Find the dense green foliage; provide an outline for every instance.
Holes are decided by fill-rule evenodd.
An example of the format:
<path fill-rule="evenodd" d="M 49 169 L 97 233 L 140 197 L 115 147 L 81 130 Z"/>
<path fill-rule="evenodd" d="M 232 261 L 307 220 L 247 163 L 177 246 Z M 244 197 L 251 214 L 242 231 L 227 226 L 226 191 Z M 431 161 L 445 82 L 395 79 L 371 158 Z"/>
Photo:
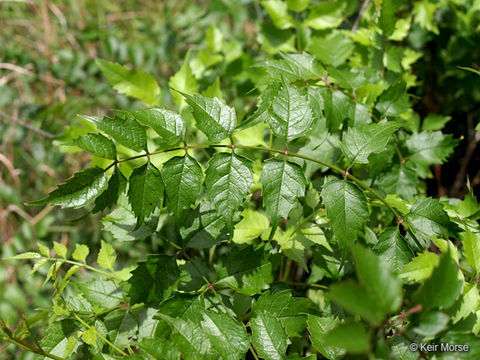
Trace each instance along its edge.
<path fill-rule="evenodd" d="M 36 358 L 130 359 L 317 359 L 366 358 L 375 359 L 480 358 L 480 297 L 478 283 L 480 272 L 480 208 L 470 181 L 463 185 L 465 174 L 479 170 L 470 164 L 480 129 L 471 118 L 479 115 L 480 77 L 475 72 L 480 9 L 479 1 L 308 1 L 271 0 L 254 3 L 212 1 L 212 15 L 223 11 L 239 23 L 257 15 L 256 43 L 214 25 L 205 28 L 205 42 L 199 50 L 186 52 L 184 60 L 169 77 L 154 76 L 143 70 L 100 59 L 90 62 L 118 93 L 140 100 L 115 109 L 108 115 L 79 115 L 54 142 L 63 152 L 88 152 L 92 159 L 45 197 L 25 205 L 81 209 L 70 214 L 79 229 L 99 213 L 103 215 L 96 243 L 80 237 L 71 242 L 45 238 L 21 252 L 5 251 L 6 262 L 32 260 L 32 276 L 44 277 L 43 286 L 50 290 L 51 300 L 13 326 L 3 312 L 0 324 L 4 341 L 36 354 Z M 451 185 L 453 196 L 465 191 L 464 198 L 432 196 L 429 180 L 462 142 L 470 140 L 460 183 Z M 423 48 L 435 39 L 449 42 L 441 57 L 447 72 L 438 87 L 423 80 L 422 70 L 435 54 Z M 430 96 L 434 106 L 416 98 L 424 85 L 439 91 L 450 76 L 459 87 L 442 92 L 449 97 L 441 114 L 434 94 Z M 462 139 L 443 131 L 456 112 L 468 115 L 474 140 Z M 469 350 L 443 353 L 410 346 L 421 343 L 467 345 Z M 471 44 L 473 54 L 454 50 L 458 44 Z M 443 196 L 444 186 L 439 180 L 436 193 Z M 454 35 L 445 41 L 442 26 Z M 169 66 L 178 59 L 173 54 Z"/>

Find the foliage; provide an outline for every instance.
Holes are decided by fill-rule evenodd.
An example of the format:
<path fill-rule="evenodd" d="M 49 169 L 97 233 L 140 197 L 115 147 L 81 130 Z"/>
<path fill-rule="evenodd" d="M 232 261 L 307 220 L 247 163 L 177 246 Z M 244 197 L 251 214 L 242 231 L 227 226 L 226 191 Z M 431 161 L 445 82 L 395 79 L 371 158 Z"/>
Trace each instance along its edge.
<path fill-rule="evenodd" d="M 50 247 L 39 241 L 38 250 L 12 255 L 6 259 L 34 261 L 32 273 L 41 273 L 51 288 L 51 305 L 12 328 L 1 320 L 2 338 L 43 358 L 131 359 L 240 359 L 248 357 L 267 359 L 359 358 L 445 358 L 450 355 L 411 349 L 410 343 L 468 344 L 471 350 L 458 356 L 474 359 L 479 357 L 480 301 L 478 282 L 480 267 L 480 206 L 469 184 L 465 199 L 428 197 L 426 182 L 432 175 L 432 168 L 445 162 L 461 140 L 442 131 L 448 120 L 441 116 L 420 117 L 413 106 L 417 77 L 411 66 L 422 55 L 415 50 L 421 37 L 439 33 L 435 12 L 447 11 L 441 3 L 426 1 L 410 2 L 286 1 L 268 0 L 255 5 L 257 11 L 271 19 L 259 23 L 258 54 L 242 53 L 244 45 L 226 40 L 216 26 L 207 28 L 206 47 L 192 58 L 190 53 L 169 80 L 169 93 L 147 72 L 100 59 L 96 62 L 108 82 L 119 92 L 145 102 L 147 106 L 116 110 L 109 116 L 82 115 L 83 127 L 73 125 L 69 133 L 57 139 L 57 146 L 74 146 L 94 155 L 90 166 L 79 171 L 42 199 L 27 203 L 31 206 L 59 205 L 63 208 L 85 208 L 80 223 L 91 213 L 102 212 L 104 229 L 111 241 L 101 240 L 100 250 L 78 243 L 74 249 L 56 241 Z M 134 266 L 119 264 L 116 247 L 139 247 L 145 239 L 157 245 L 146 255 L 136 256 Z M 478 26 L 479 6 L 467 17 Z M 238 60 L 252 66 L 242 66 L 239 73 L 230 73 Z M 39 340 L 33 327 L 47 327 Z M 405 47 L 407 35 L 413 45 Z M 457 1 L 462 7 L 470 1 Z"/>

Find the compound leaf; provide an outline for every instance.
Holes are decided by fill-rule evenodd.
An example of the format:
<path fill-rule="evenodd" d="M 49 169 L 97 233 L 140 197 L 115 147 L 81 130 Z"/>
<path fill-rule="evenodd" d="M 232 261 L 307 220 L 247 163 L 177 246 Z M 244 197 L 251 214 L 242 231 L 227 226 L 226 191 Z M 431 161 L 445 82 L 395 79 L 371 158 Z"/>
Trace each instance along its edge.
<path fill-rule="evenodd" d="M 160 94 L 160 89 L 157 82 L 155 80 L 151 75 L 141 70 L 131 70 L 119 64 L 106 61 L 101 59 L 97 59 L 96 62 L 109 83 L 111 85 L 119 92 L 139 99 L 151 105 L 155 105 L 158 101 L 158 98 Z"/>
<path fill-rule="evenodd" d="M 290 141 L 297 138 L 306 133 L 310 130 L 313 120 L 312 112 L 306 96 L 302 95 L 299 90 L 292 86 L 288 85 L 284 78 L 281 90 L 276 94 L 268 111 L 267 121 L 274 134 Z"/>
<path fill-rule="evenodd" d="M 262 171 L 262 175 L 260 181 L 263 187 L 262 193 L 264 198 L 264 204 L 267 210 L 267 214 L 272 217 L 272 229 L 271 234 L 273 235 L 282 217 L 287 218 L 289 213 L 296 203 L 299 197 L 303 197 L 305 193 L 306 181 L 302 168 L 299 165 L 283 160 L 271 158 L 266 161 Z"/>
<path fill-rule="evenodd" d="M 163 199 L 164 185 L 159 171 L 152 163 L 148 162 L 140 167 L 134 169 L 129 179 L 129 184 L 128 197 L 134 213 L 137 218 L 137 228 L 141 225 L 146 217 L 151 214 L 158 204 Z"/>
<path fill-rule="evenodd" d="M 357 234 L 369 217 L 367 200 L 363 192 L 354 184 L 350 182 L 341 180 L 333 180 L 324 185 L 321 195 L 326 208 L 327 216 L 331 222 L 334 233 L 338 240 L 344 244 L 351 244 L 356 240 Z"/>
<path fill-rule="evenodd" d="M 107 173 L 102 169 L 98 167 L 89 168 L 75 174 L 63 184 L 61 184 L 45 198 L 37 201 L 26 203 L 30 206 L 40 206 L 48 204 L 57 205 L 64 207 L 71 207 L 76 208 L 85 206 L 92 201 L 106 189 L 107 185 Z"/>
<path fill-rule="evenodd" d="M 143 109 L 129 113 L 137 120 L 141 123 L 152 128 L 161 138 L 164 143 L 171 145 L 173 145 L 183 140 L 185 135 L 185 125 L 181 115 L 173 111 L 161 108 L 152 108 L 148 109 Z"/>
<path fill-rule="evenodd" d="M 250 160 L 244 157 L 231 153 L 217 153 L 209 160 L 205 180 L 207 196 L 214 205 L 218 212 L 224 217 L 231 236 L 233 236 L 233 220 L 234 214 L 243 202 L 250 189 L 253 179 Z"/>
<path fill-rule="evenodd" d="M 232 135 L 234 129 L 236 124 L 236 116 L 235 109 L 226 105 L 216 97 L 210 98 L 199 95 L 190 95 L 180 92 L 186 99 L 186 102 L 193 108 L 193 115 L 196 121 L 196 125 L 202 132 L 206 134 L 210 141 L 214 142 L 218 142 Z"/>
<path fill-rule="evenodd" d="M 187 154 L 182 157 L 175 157 L 166 162 L 163 166 L 161 172 L 165 183 L 166 199 L 166 204 L 168 208 L 175 216 L 178 221 L 181 218 L 182 210 L 189 207 L 194 204 L 200 192 L 203 173 L 201 167 L 194 158 Z"/>
<path fill-rule="evenodd" d="M 125 116 L 125 118 L 116 115 L 112 118 L 105 116 L 103 119 L 90 116 L 82 116 L 87 120 L 94 123 L 98 129 L 113 137 L 117 141 L 121 144 L 133 150 L 138 151 L 147 150 L 147 138 L 145 129 L 134 119 L 130 116 Z"/>
<path fill-rule="evenodd" d="M 73 144 L 95 155 L 109 159 L 115 160 L 117 154 L 115 144 L 111 140 L 100 134 L 89 133 L 89 134 L 80 137 L 73 140 Z"/>
<path fill-rule="evenodd" d="M 399 125 L 394 122 L 388 122 L 386 123 L 378 123 L 370 124 L 358 127 L 349 128 L 344 135 L 341 146 L 343 153 L 353 162 L 364 164 L 368 162 L 368 156 L 372 153 L 377 153 L 384 150 L 392 134 L 398 129 Z"/>

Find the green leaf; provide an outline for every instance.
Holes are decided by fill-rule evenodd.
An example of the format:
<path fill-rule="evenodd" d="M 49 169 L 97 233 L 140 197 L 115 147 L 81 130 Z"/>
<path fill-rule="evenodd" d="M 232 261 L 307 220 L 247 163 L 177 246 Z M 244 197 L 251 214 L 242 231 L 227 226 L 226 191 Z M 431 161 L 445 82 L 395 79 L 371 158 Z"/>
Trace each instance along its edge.
<path fill-rule="evenodd" d="M 399 275 L 400 278 L 405 278 L 411 281 L 419 281 L 428 278 L 432 274 L 433 270 L 439 262 L 439 256 L 434 253 L 426 251 L 426 252 L 420 254 L 412 260 L 412 261 L 405 265 L 403 269 Z"/>
<path fill-rule="evenodd" d="M 376 298 L 362 286 L 351 281 L 345 281 L 347 282 L 337 283 L 331 286 L 328 293 L 328 298 L 350 312 L 363 318 L 374 325 L 379 325 L 384 319 L 387 313 L 380 307 L 376 303 Z"/>
<path fill-rule="evenodd" d="M 409 110 L 410 106 L 406 92 L 406 86 L 405 82 L 397 82 L 384 91 L 379 97 L 377 103 L 374 107 L 381 113 L 381 117 L 390 116 L 398 116 Z"/>
<path fill-rule="evenodd" d="M 55 254 L 63 258 L 66 258 L 67 253 L 67 249 L 65 245 L 55 241 L 54 242 L 53 250 Z"/>
<path fill-rule="evenodd" d="M 306 327 L 307 314 L 311 311 L 311 304 L 308 299 L 296 297 L 292 297 L 290 290 L 282 290 L 274 292 L 265 292 L 254 304 L 252 308 L 252 313 L 260 312 L 264 312 L 275 316 L 281 323 L 286 332 L 289 337 L 297 337 L 302 336 L 302 332 Z"/>
<path fill-rule="evenodd" d="M 111 140 L 100 134 L 89 133 L 89 134 L 80 137 L 73 140 L 73 144 L 89 152 L 98 156 L 113 160 L 115 160 L 117 155 L 116 150 L 115 144 Z"/>
<path fill-rule="evenodd" d="M 402 302 L 402 284 L 398 277 L 392 273 L 389 267 L 383 259 L 377 256 L 370 250 L 362 246 L 358 245 L 354 249 L 354 255 L 355 259 L 357 276 L 362 284 L 367 290 L 371 294 L 375 297 L 378 307 L 387 313 L 393 313 L 399 308 Z"/>
<path fill-rule="evenodd" d="M 304 20 L 303 26 L 310 27 L 316 30 L 324 30 L 334 28 L 338 26 L 342 23 L 343 19 L 342 13 L 347 3 L 336 1 L 328 1 L 326 2 L 322 2 L 317 5 L 310 10 L 308 17 Z"/>
<path fill-rule="evenodd" d="M 62 321 L 57 321 L 50 325 L 46 330 L 45 335 L 40 341 L 40 345 L 44 351 L 56 356 L 61 357 L 65 357 L 67 350 L 68 338 L 72 333 L 78 329 L 73 320 L 60 320 Z M 41 359 L 49 359 L 45 356 L 42 356 Z"/>
<path fill-rule="evenodd" d="M 262 290 L 266 289 L 273 280 L 272 271 L 272 261 L 267 256 L 262 247 L 255 251 L 252 247 L 247 247 L 241 250 L 235 247 L 234 247 L 228 255 L 221 256 L 216 265 L 216 273 L 217 277 L 216 286 L 227 286 L 242 294 L 251 295 L 262 293 Z"/>
<path fill-rule="evenodd" d="M 321 317 L 310 315 L 308 315 L 308 330 L 311 335 L 311 340 L 314 347 L 324 356 L 328 359 L 332 360 L 336 360 L 341 358 L 345 354 L 345 350 L 337 347 L 332 346 L 325 341 L 325 335 L 329 332 L 335 328 L 339 321 L 331 317 Z"/>
<path fill-rule="evenodd" d="M 14 256 L 5 258 L 5 259 L 10 260 L 14 260 L 31 259 L 37 259 L 42 258 L 42 255 L 38 253 L 34 252 L 26 252 Z"/>
<path fill-rule="evenodd" d="M 232 241 L 236 243 L 248 243 L 262 235 L 262 233 L 270 228 L 270 224 L 268 218 L 263 214 L 257 211 L 250 209 L 246 209 L 241 213 L 243 219 L 235 225 L 234 230 L 234 235 Z"/>
<path fill-rule="evenodd" d="M 469 67 L 456 66 L 459 68 L 463 70 L 469 71 L 478 75 L 480 75 L 480 71 Z"/>
<path fill-rule="evenodd" d="M 453 139 L 452 135 L 445 135 L 438 131 L 431 132 L 427 131 L 413 134 L 406 142 L 407 147 L 410 152 L 408 159 L 414 164 L 418 164 L 428 166 L 435 164 L 440 164 L 444 162 L 453 151 L 453 150 L 458 143 L 458 141 Z"/>
<path fill-rule="evenodd" d="M 269 360 L 280 360 L 285 358 L 287 346 L 287 335 L 280 321 L 273 315 L 266 312 L 257 312 L 250 320 L 250 327 L 252 331 L 252 342 L 260 357 Z"/>
<path fill-rule="evenodd" d="M 143 262 L 139 262 L 138 267 L 132 272 L 132 276 L 128 281 L 131 285 L 129 293 L 131 304 L 142 303 L 157 303 L 171 295 L 177 288 L 180 278 L 180 273 L 175 258 L 167 255 L 150 255 L 147 260 Z"/>
<path fill-rule="evenodd" d="M 438 311 L 434 311 L 421 315 L 418 326 L 413 330 L 418 334 L 424 336 L 434 336 L 442 331 L 447 328 L 447 325 L 450 320 L 449 316 L 444 313 Z"/>
<path fill-rule="evenodd" d="M 473 233 L 466 227 L 466 232 L 462 233 L 463 241 L 463 251 L 465 258 L 468 263 L 474 270 L 476 274 L 480 274 L 480 235 Z"/>
<path fill-rule="evenodd" d="M 250 190 L 253 180 L 250 160 L 244 157 L 231 153 L 217 153 L 209 160 L 205 180 L 207 196 L 214 205 L 217 210 L 224 218 L 230 233 L 231 238 L 233 235 L 233 218 L 235 213 L 243 202 Z"/>
<path fill-rule="evenodd" d="M 447 237 L 451 234 L 455 234 L 457 231 L 457 226 L 451 222 L 438 199 L 425 198 L 417 201 L 412 207 L 409 214 L 405 217 L 405 221 L 407 224 L 414 232 L 419 234 L 428 238 L 435 237 Z"/>
<path fill-rule="evenodd" d="M 367 351 L 370 347 L 369 337 L 363 326 L 357 323 L 351 322 L 346 322 L 339 325 L 325 335 L 325 343 L 330 345 L 330 346 L 343 349 L 350 353 L 361 353 Z"/>
<path fill-rule="evenodd" d="M 184 139 L 185 135 L 185 125 L 181 115 L 173 111 L 161 108 L 152 108 L 148 109 L 145 109 L 129 112 L 139 122 L 144 125 L 151 127 L 161 138 L 162 142 L 171 145 L 176 144 Z"/>
<path fill-rule="evenodd" d="M 287 4 L 289 9 L 296 12 L 301 12 L 308 8 L 309 4 L 310 4 L 311 0 L 287 0 Z"/>
<path fill-rule="evenodd" d="M 92 304 L 98 306 L 102 309 L 108 309 L 116 307 L 120 303 L 124 300 L 123 293 L 122 289 L 118 286 L 116 282 L 112 280 L 93 280 L 86 283 L 80 283 L 76 282 L 72 284 L 79 289 L 83 298 Z"/>
<path fill-rule="evenodd" d="M 117 115 L 112 118 L 106 117 L 100 118 L 89 116 L 81 116 L 85 119 L 95 124 L 98 129 L 113 137 L 117 141 L 121 144 L 129 148 L 138 152 L 143 150 L 147 151 L 147 138 L 145 129 L 132 117 L 128 115 L 123 118 Z"/>
<path fill-rule="evenodd" d="M 183 92 L 183 93 L 192 95 L 198 91 L 199 87 L 191 68 L 189 61 L 190 53 L 188 53 L 180 69 L 174 76 L 170 77 L 169 82 L 169 86 L 173 89 Z M 184 103 L 184 99 L 182 95 L 175 91 L 171 91 L 174 101 L 181 109 Z"/>
<path fill-rule="evenodd" d="M 326 65 L 330 65 L 337 67 L 345 62 L 351 55 L 354 49 L 354 42 L 349 36 L 339 31 L 333 31 L 327 35 L 321 36 L 312 36 L 311 40 L 307 48 L 308 51 Z"/>
<path fill-rule="evenodd" d="M 460 295 L 464 284 L 463 278 L 459 272 L 458 266 L 448 253 L 441 256 L 439 264 L 434 270 L 431 277 L 427 279 L 414 296 L 414 300 L 422 304 L 424 310 L 439 308 L 447 308 L 451 306 Z"/>
<path fill-rule="evenodd" d="M 87 245 L 80 244 L 76 244 L 76 246 L 75 250 L 72 255 L 72 258 L 77 261 L 84 263 L 85 263 L 90 250 L 89 249 Z"/>
<path fill-rule="evenodd" d="M 232 135 L 234 129 L 236 124 L 236 116 L 235 109 L 226 105 L 216 97 L 212 98 L 208 98 L 200 95 L 190 95 L 180 92 L 186 99 L 186 102 L 193 108 L 193 115 L 196 121 L 196 125 L 202 132 L 206 134 L 210 141 L 214 142 L 218 142 Z"/>
<path fill-rule="evenodd" d="M 105 171 L 97 166 L 93 168 L 89 168 L 75 174 L 63 184 L 61 184 L 45 198 L 37 201 L 26 203 L 30 206 L 42 206 L 47 204 L 58 205 L 62 207 L 72 207 L 76 208 L 85 206 L 92 201 L 106 189 L 107 185 L 107 175 Z"/>
<path fill-rule="evenodd" d="M 423 120 L 422 125 L 422 130 L 425 131 L 432 131 L 439 130 L 443 129 L 444 125 L 451 120 L 451 116 L 444 116 L 437 114 L 430 114 Z"/>
<path fill-rule="evenodd" d="M 129 184 L 128 197 L 134 213 L 138 220 L 137 223 L 137 228 L 141 225 L 146 217 L 151 214 L 158 204 L 163 198 L 164 188 L 164 184 L 162 180 L 160 172 L 154 165 L 148 162 L 140 167 L 134 169 L 129 179 Z"/>
<path fill-rule="evenodd" d="M 101 247 L 99 253 L 98 252 L 97 262 L 100 267 L 109 270 L 114 271 L 113 267 L 116 259 L 116 253 L 114 248 L 108 243 L 102 240 L 101 243 Z"/>
<path fill-rule="evenodd" d="M 119 92 L 139 99 L 151 105 L 157 104 L 160 93 L 160 89 L 154 78 L 149 74 L 141 70 L 131 70 L 119 64 L 110 62 L 100 59 L 96 59 L 96 62 L 109 83 L 111 85 Z"/>
<path fill-rule="evenodd" d="M 405 166 L 401 165 L 395 165 L 387 169 L 378 179 L 379 187 L 387 193 L 390 194 L 398 194 L 403 196 L 407 200 L 412 200 L 417 193 L 417 186 L 419 182 L 418 180 L 417 173 L 413 170 Z"/>
<path fill-rule="evenodd" d="M 89 345 L 94 346 L 96 347 L 97 333 L 94 327 L 91 327 L 82 333 L 82 338 L 85 343 Z"/>
<path fill-rule="evenodd" d="M 384 123 L 378 123 L 370 124 L 358 127 L 349 128 L 344 134 L 341 146 L 343 153 L 354 163 L 359 163 L 363 164 L 368 163 L 368 156 L 372 153 L 377 153 L 384 150 L 391 136 L 399 127 L 398 123 L 394 122 L 388 122 Z"/>
<path fill-rule="evenodd" d="M 165 183 L 166 199 L 166 204 L 168 208 L 175 216 L 178 222 L 181 218 L 182 210 L 188 208 L 195 203 L 197 198 L 200 193 L 203 174 L 201 167 L 194 158 L 187 154 L 182 157 L 175 157 L 166 162 L 161 169 L 161 173 Z"/>
<path fill-rule="evenodd" d="M 127 180 L 118 167 L 115 167 L 114 173 L 113 173 L 108 182 L 107 188 L 101 195 L 96 198 L 95 202 L 95 206 L 91 213 L 96 213 L 104 210 L 117 204 L 119 197 L 125 190 L 127 185 Z"/>
<path fill-rule="evenodd" d="M 262 1 L 261 3 L 272 19 L 275 26 L 280 29 L 287 29 L 295 26 L 293 20 L 291 16 L 288 12 L 287 3 L 283 1 L 279 0 L 270 0 L 266 1 Z"/>
<path fill-rule="evenodd" d="M 327 214 L 332 226 L 335 235 L 338 241 L 344 245 L 351 244 L 356 240 L 357 234 L 363 227 L 369 217 L 367 200 L 363 192 L 354 184 L 345 180 L 333 180 L 324 185 L 321 195 L 326 208 Z"/>
<path fill-rule="evenodd" d="M 224 313 L 216 313 L 212 311 L 205 311 L 203 315 L 203 319 L 201 323 L 202 330 L 205 332 L 211 343 L 213 348 L 219 353 L 222 359 L 229 360 L 243 359 L 250 345 L 249 337 L 244 326 L 230 317 L 230 316 Z"/>
<path fill-rule="evenodd" d="M 405 265 L 411 261 L 413 255 L 404 238 L 400 233 L 398 227 L 390 227 L 380 234 L 378 243 L 375 246 L 375 250 L 386 262 L 392 270 L 399 272 L 403 269 Z"/>
<path fill-rule="evenodd" d="M 297 203 L 299 198 L 305 195 L 306 180 L 302 168 L 298 165 L 288 161 L 279 159 L 272 158 L 265 161 L 260 180 L 263 188 L 262 193 L 267 212 L 272 219 L 272 226 L 271 235 L 272 237 L 282 217 L 287 218 L 291 210 Z"/>
<path fill-rule="evenodd" d="M 308 102 L 306 96 L 302 95 L 298 89 L 290 85 L 284 80 L 281 90 L 276 94 L 268 111 L 267 121 L 274 134 L 290 141 L 303 135 L 310 130 L 313 120 L 312 113 Z"/>
<path fill-rule="evenodd" d="M 379 25 L 383 32 L 384 36 L 389 37 L 394 32 L 395 28 L 395 4 L 393 0 L 383 0 L 381 7 L 379 21 Z"/>
<path fill-rule="evenodd" d="M 195 324 L 189 319 L 185 320 L 160 314 L 160 317 L 166 320 L 172 327 L 174 331 L 171 336 L 185 360 L 201 360 L 206 359 L 211 360 L 218 359 L 218 355 L 212 351 L 212 345 L 207 336 L 200 326 Z"/>

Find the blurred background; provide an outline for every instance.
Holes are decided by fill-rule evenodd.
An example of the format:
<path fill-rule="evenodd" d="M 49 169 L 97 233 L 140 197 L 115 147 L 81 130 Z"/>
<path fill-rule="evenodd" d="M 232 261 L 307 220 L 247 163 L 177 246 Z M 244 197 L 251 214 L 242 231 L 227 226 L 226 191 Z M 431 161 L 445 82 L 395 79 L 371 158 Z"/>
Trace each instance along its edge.
<path fill-rule="evenodd" d="M 247 0 L 123 0 L 0 0 L 0 258 L 35 249 L 37 241 L 50 244 L 54 241 L 70 244 L 85 243 L 97 249 L 101 238 L 108 238 L 109 234 L 103 232 L 98 216 L 83 218 L 81 227 L 72 221 L 83 213 L 50 208 L 32 208 L 22 205 L 27 201 L 40 198 L 60 182 L 88 165 L 92 158 L 84 152 L 69 153 L 68 149 L 57 146 L 60 140 L 75 136 L 73 126 L 82 122 L 75 114 L 106 114 L 112 109 L 131 109 L 142 105 L 138 102 L 117 93 L 107 84 L 95 62 L 95 58 L 101 58 L 134 68 L 141 68 L 153 75 L 161 85 L 163 102 L 168 106 L 172 101 L 168 88 L 168 78 L 176 73 L 187 58 L 201 89 L 209 89 L 215 78 L 225 101 L 235 106 L 241 118 L 248 109 L 255 108 L 255 81 L 243 72 L 266 53 L 275 54 L 281 51 L 291 51 L 289 30 L 279 30 L 273 27 L 267 13 L 258 2 Z M 463 140 L 447 163 L 436 167 L 426 190 L 430 196 L 463 197 L 467 191 L 465 184 L 467 174 L 476 194 L 480 194 L 480 134 L 475 129 L 480 113 L 480 77 L 457 67 L 464 66 L 478 69 L 480 65 L 480 0 L 431 1 L 423 7 L 426 2 L 401 0 L 412 10 L 413 18 L 409 35 L 402 41 L 404 46 L 419 54 L 412 66 L 416 78 L 410 92 L 418 114 L 422 119 L 433 113 L 441 123 L 448 120 L 445 131 Z M 30 276 L 30 264 L 0 261 L 0 317 L 15 323 L 27 309 L 51 306 L 47 287 L 42 289 L 42 276 Z M 115 244 L 125 266 L 155 249 L 155 244 L 144 240 L 133 247 L 127 242 Z M 347 17 L 343 25 L 350 30 L 363 1 L 349 0 Z M 2 347 L 0 342 L 0 359 L 13 358 Z"/>

